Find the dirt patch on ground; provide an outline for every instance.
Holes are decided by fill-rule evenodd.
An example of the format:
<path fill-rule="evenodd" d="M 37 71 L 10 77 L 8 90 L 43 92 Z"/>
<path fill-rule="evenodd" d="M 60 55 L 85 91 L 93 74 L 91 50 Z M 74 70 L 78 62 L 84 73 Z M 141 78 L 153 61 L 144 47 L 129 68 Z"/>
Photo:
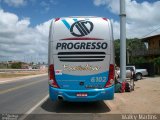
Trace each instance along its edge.
<path fill-rule="evenodd" d="M 135 83 L 135 91 L 128 93 L 116 93 L 115 95 L 115 99 L 111 101 L 105 101 L 108 106 L 110 106 L 111 110 L 109 113 L 121 113 L 119 114 L 126 113 L 133 113 L 137 114 L 144 113 L 148 114 L 149 113 L 151 114 L 156 113 L 160 114 L 160 77 L 156 77 L 154 78 L 145 78 L 136 82 Z"/>

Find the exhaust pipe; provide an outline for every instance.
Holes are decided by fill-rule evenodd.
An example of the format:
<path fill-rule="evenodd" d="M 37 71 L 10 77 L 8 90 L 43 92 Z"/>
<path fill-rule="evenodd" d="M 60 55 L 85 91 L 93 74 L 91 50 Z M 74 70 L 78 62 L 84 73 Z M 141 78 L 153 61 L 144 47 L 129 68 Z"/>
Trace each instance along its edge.
<path fill-rule="evenodd" d="M 58 95 L 58 99 L 59 101 L 63 101 L 64 99 L 62 95 Z"/>

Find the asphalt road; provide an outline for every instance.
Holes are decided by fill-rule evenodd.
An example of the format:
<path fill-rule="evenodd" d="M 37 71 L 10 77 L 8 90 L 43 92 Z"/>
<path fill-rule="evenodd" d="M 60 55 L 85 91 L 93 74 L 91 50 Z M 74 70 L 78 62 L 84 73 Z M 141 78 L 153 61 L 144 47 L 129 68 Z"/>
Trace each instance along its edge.
<path fill-rule="evenodd" d="M 10 83 L 0 84 L 0 113 L 9 113 L 22 114 L 26 113 L 29 109 L 42 99 L 48 94 L 48 87 L 47 80 L 47 76 L 43 76 L 41 77 L 37 77 L 23 80 L 17 81 Z"/>
<path fill-rule="evenodd" d="M 40 120 L 38 119 L 47 120 L 106 120 L 108 117 L 108 120 L 112 120 L 113 119 L 113 115 L 105 115 L 110 111 L 109 107 L 103 102 L 104 101 L 87 103 L 81 102 L 52 102 L 49 98 L 45 101 L 38 107 L 31 113 L 33 114 L 28 115 L 25 120 L 35 120 L 33 119 Z M 118 118 L 121 116 L 117 116 Z M 115 116 L 114 117 L 115 119 Z"/>
<path fill-rule="evenodd" d="M 103 113 L 106 113 L 110 111 L 110 109 L 103 101 L 99 102 L 83 103 L 84 102 L 79 103 L 75 102 L 76 103 L 64 102 L 53 102 L 47 97 L 48 93 L 48 87 L 47 76 L 41 76 L 43 77 L 38 77 L 17 81 L 10 83 L 1 84 L 0 87 L 0 112 L 2 116 L 1 115 L 2 118 L 7 116 L 7 114 L 14 115 L 18 114 L 18 118 L 22 118 L 26 120 L 52 119 L 53 120 L 76 120 L 74 119 L 83 120 L 92 120 L 104 116 Z M 29 115 L 25 114 L 29 112 Z M 42 99 L 47 98 L 44 100 Z"/>
<path fill-rule="evenodd" d="M 110 101 L 106 101 L 90 102 L 87 103 L 83 102 L 53 102 L 49 99 L 48 94 L 48 83 L 47 76 L 40 77 L 30 78 L 23 80 L 21 80 L 10 83 L 0 84 L 0 119 L 5 120 L 11 120 L 18 115 L 19 120 L 122 120 L 122 114 L 128 114 L 132 113 L 136 114 L 143 113 L 153 114 L 156 113 L 160 113 L 159 105 L 160 103 L 160 90 L 159 86 L 160 84 L 159 77 L 155 78 L 150 78 L 144 79 L 135 83 L 136 84 L 135 91 L 128 93 L 116 93 L 114 100 Z M 160 116 L 156 116 L 156 120 L 160 119 Z M 8 114 L 12 117 L 8 119 Z"/>

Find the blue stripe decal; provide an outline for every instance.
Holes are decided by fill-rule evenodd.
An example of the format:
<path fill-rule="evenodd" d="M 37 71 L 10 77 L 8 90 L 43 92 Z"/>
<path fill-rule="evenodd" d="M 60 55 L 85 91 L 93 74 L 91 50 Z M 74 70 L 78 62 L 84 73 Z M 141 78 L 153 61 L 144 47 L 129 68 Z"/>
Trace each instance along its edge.
<path fill-rule="evenodd" d="M 76 22 L 79 20 L 75 18 L 73 20 Z"/>
<path fill-rule="evenodd" d="M 66 20 L 62 20 L 62 21 L 67 28 L 70 29 L 70 25 L 69 24 Z"/>
<path fill-rule="evenodd" d="M 78 89 L 86 89 L 86 85 L 98 86 L 96 85 L 98 85 L 103 88 L 108 80 L 109 71 L 105 71 L 107 72 L 97 73 L 99 74 L 87 75 L 82 75 L 84 76 L 78 75 L 71 75 L 62 73 L 62 75 L 58 75 L 54 76 L 56 77 L 56 80 L 59 86 L 62 88 L 69 89 L 67 88 Z M 105 81 L 101 82 L 103 81 L 94 81 L 98 78 L 104 78 L 105 76 Z M 79 83 L 80 82 L 85 82 L 85 85 L 84 86 L 80 86 Z M 95 78 L 93 82 L 92 79 L 94 78 Z M 73 80 L 75 82 L 70 82 Z"/>

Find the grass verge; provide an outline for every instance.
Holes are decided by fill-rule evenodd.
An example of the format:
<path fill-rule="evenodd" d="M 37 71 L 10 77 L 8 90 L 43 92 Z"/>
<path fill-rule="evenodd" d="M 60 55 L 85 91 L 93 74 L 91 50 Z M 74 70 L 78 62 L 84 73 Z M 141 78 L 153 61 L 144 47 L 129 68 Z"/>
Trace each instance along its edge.
<path fill-rule="evenodd" d="M 46 73 L 44 72 L 17 72 L 15 73 L 0 73 L 0 78 L 9 78 L 20 77 L 25 76 L 36 75 Z"/>

